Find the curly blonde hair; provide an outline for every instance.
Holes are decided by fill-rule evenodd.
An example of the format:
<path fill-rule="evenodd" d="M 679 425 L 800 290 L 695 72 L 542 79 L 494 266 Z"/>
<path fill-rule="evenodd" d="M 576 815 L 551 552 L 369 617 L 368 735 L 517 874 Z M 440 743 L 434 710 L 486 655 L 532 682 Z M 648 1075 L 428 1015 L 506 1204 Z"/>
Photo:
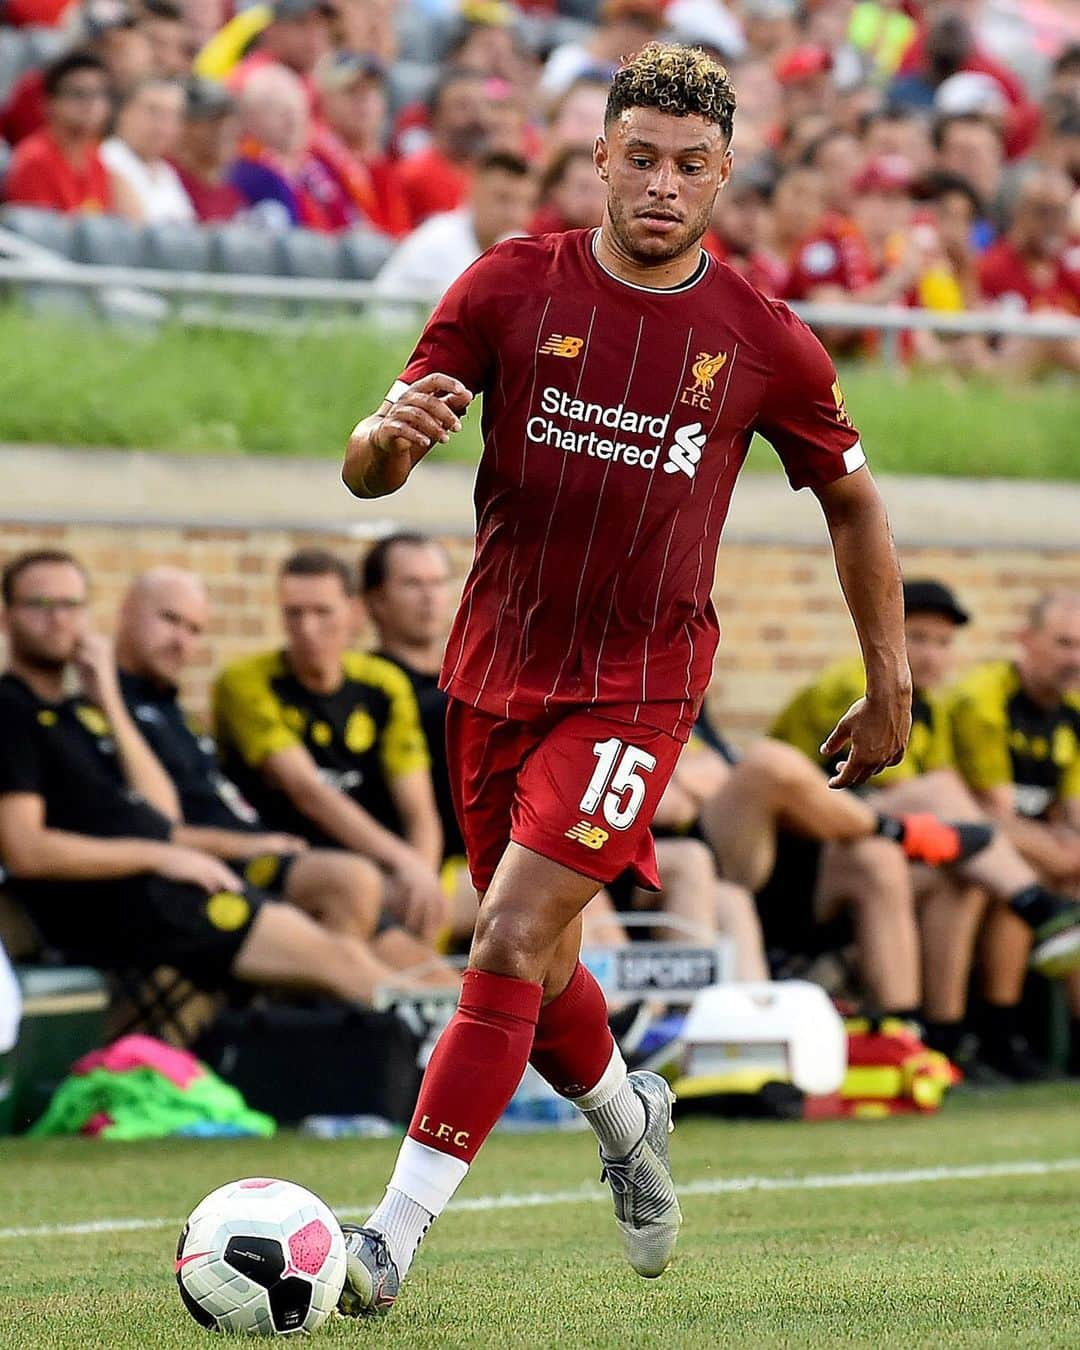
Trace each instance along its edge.
<path fill-rule="evenodd" d="M 726 69 L 706 55 L 700 48 L 690 48 L 668 43 L 651 42 L 616 72 L 610 88 L 605 114 L 605 125 L 609 124 L 627 109 L 638 107 L 654 108 L 674 116 L 696 115 L 719 126 L 727 138 L 731 138 L 736 104 L 734 89 Z"/>

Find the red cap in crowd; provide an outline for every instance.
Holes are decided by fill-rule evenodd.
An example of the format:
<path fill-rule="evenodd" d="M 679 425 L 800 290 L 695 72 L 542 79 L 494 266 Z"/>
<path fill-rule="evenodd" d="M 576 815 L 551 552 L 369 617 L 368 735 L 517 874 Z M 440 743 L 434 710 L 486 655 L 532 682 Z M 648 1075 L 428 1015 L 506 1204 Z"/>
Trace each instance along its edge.
<path fill-rule="evenodd" d="M 878 156 L 869 160 L 853 181 L 852 187 L 856 193 L 877 192 L 908 192 L 914 182 L 914 173 L 910 161 L 902 155 L 891 154 Z"/>
<path fill-rule="evenodd" d="M 775 77 L 780 84 L 787 85 L 798 83 L 827 72 L 832 68 L 833 63 L 832 56 L 828 49 L 818 44 L 805 44 L 791 50 L 779 58 L 774 68 Z"/>

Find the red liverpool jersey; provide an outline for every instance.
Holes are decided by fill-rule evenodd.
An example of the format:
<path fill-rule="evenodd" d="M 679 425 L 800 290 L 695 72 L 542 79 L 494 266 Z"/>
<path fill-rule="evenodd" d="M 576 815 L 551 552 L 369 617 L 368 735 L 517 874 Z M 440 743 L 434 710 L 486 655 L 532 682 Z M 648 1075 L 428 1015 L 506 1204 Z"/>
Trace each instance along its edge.
<path fill-rule="evenodd" d="M 637 719 L 686 739 L 710 677 L 720 627 L 710 598 L 719 539 L 737 475 L 755 429 L 775 446 L 794 488 L 825 485 L 865 463 L 858 437 L 847 416 L 831 362 L 816 338 L 784 305 L 764 299 L 740 275 L 707 255 L 690 281 L 660 291 L 622 281 L 599 265 L 592 230 L 503 241 L 482 257 L 453 284 L 432 316 L 391 398 L 425 374 L 444 372 L 483 396 L 483 451 L 475 486 L 477 548 L 444 658 L 442 685 L 451 695 L 498 716 L 526 720 L 565 705 L 628 703 Z"/>

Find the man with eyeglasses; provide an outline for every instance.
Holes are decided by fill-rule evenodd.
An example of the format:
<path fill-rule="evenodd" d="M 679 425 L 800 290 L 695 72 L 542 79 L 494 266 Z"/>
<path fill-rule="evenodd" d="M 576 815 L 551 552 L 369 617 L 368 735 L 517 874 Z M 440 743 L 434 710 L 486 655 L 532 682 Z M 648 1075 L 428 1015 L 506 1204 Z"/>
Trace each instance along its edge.
<path fill-rule="evenodd" d="M 86 52 L 73 52 L 59 59 L 45 72 L 44 83 L 47 111 L 47 127 L 28 136 L 16 149 L 4 184 L 7 202 L 65 212 L 112 212 L 116 206 L 114 185 L 99 153 L 100 142 L 111 114 L 108 70 L 99 58 Z"/>
<path fill-rule="evenodd" d="M 332 932 L 292 905 L 276 902 L 242 881 L 227 864 L 203 849 L 184 846 L 177 790 L 126 709 L 109 640 L 91 630 L 87 608 L 87 578 L 78 560 L 60 550 L 42 550 L 18 556 L 5 566 L 0 581 L 9 664 L 0 681 L 0 854 L 11 891 L 25 906 L 47 944 L 71 959 L 110 969 L 172 967 L 203 988 L 216 991 L 229 979 L 310 989 L 348 1002 L 368 1003 L 380 985 L 404 982 L 351 933 Z"/>

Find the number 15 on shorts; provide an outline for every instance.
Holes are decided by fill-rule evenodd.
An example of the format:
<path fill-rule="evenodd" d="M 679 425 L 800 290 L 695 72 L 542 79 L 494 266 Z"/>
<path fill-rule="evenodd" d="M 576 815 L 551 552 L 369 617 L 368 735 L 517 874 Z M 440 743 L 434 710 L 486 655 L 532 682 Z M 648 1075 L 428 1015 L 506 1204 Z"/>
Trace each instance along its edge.
<path fill-rule="evenodd" d="M 626 830 L 632 825 L 646 797 L 646 784 L 639 771 L 649 772 L 656 768 L 656 757 L 638 747 L 613 738 L 593 744 L 593 752 L 598 762 L 579 805 L 583 813 L 592 814 L 602 805 L 602 813 L 606 822 L 616 830 Z"/>

